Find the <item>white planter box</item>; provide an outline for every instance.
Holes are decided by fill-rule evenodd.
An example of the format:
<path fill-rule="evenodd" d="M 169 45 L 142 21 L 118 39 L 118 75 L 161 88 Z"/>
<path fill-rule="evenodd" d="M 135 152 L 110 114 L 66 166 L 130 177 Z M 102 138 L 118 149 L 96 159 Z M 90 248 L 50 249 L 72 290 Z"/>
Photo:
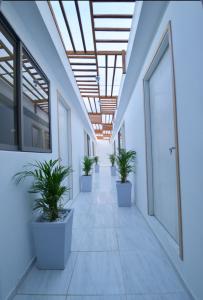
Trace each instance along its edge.
<path fill-rule="evenodd" d="M 131 194 L 132 186 L 131 182 L 127 181 L 129 182 L 122 183 L 119 181 L 118 180 L 116 184 L 117 190 L 117 196 L 118 206 L 121 207 L 130 207 L 131 205 Z"/>
<path fill-rule="evenodd" d="M 37 267 L 40 269 L 65 269 L 66 263 L 71 252 L 72 230 L 73 214 L 73 210 L 71 209 L 66 217 L 63 221 L 53 222 L 42 222 L 36 221 L 32 223 L 32 227 L 34 240 L 35 249 L 37 260 Z"/>
<path fill-rule="evenodd" d="M 99 173 L 100 167 L 98 164 L 95 164 L 95 173 Z"/>
<path fill-rule="evenodd" d="M 92 190 L 92 175 L 87 176 L 83 175 L 82 175 L 80 180 L 81 180 L 80 184 L 80 188 L 81 192 L 91 192 Z"/>
<path fill-rule="evenodd" d="M 116 176 L 116 166 L 111 166 L 111 176 Z"/>

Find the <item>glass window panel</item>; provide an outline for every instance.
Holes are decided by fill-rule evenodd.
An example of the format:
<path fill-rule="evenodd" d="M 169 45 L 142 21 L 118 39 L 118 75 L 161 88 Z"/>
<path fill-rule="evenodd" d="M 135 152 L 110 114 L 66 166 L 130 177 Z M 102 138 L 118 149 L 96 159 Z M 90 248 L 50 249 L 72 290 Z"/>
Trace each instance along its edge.
<path fill-rule="evenodd" d="M 10 36 L 0 24 L 0 49 L 1 47 L 0 57 L 1 61 L 0 62 L 0 144 L 6 146 L 17 146 L 17 110 L 15 92 L 15 44 Z"/>
<path fill-rule="evenodd" d="M 24 133 L 24 146 L 30 148 L 42 150 L 49 150 L 50 148 L 49 113 L 49 93 L 48 82 L 33 60 L 27 52 L 23 48 L 22 77 L 23 103 L 23 111 Z M 35 72 L 31 72 L 32 69 Z"/>

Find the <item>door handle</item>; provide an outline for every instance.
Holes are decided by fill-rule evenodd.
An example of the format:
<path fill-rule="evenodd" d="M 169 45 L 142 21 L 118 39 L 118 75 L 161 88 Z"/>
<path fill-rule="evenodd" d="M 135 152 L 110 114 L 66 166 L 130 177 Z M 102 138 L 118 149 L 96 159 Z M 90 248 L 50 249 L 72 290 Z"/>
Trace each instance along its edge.
<path fill-rule="evenodd" d="M 169 148 L 170 155 L 171 153 L 172 155 L 173 150 L 177 149 L 175 148 L 177 147 L 173 146 Z"/>

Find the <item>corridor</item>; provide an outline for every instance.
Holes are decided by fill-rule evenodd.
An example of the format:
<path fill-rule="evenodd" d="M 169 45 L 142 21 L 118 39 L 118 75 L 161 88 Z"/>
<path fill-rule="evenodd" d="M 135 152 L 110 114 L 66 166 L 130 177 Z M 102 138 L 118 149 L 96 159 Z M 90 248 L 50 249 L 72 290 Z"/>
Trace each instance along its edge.
<path fill-rule="evenodd" d="M 18 295 L 15 296 L 15 300 L 84 300 L 88 299 L 99 300 L 190 300 L 179 278 L 159 244 L 143 218 L 135 207 L 127 208 L 118 208 L 116 200 L 115 178 L 111 177 L 109 167 L 101 167 L 99 174 L 94 174 L 92 193 L 80 193 L 76 198 L 71 205 L 74 209 L 73 233 L 72 242 L 72 252 L 66 267 L 65 271 L 40 271 L 34 266 L 23 281 L 18 290 Z"/>

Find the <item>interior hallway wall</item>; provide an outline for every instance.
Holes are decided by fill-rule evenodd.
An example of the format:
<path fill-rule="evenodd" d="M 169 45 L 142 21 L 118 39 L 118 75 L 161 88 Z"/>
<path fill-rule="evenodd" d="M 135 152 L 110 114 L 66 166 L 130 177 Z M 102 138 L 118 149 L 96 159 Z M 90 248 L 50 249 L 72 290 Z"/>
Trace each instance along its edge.
<path fill-rule="evenodd" d="M 8 299 L 17 285 L 22 276 L 32 261 L 34 256 L 31 227 L 30 225 L 33 218 L 32 208 L 33 202 L 31 197 L 27 192 L 30 185 L 30 180 L 16 187 L 12 180 L 12 176 L 17 172 L 22 170 L 22 166 L 29 162 L 37 160 L 45 160 L 58 158 L 58 131 L 57 108 L 57 90 L 61 94 L 71 109 L 72 150 L 73 184 L 73 192 L 75 197 L 79 191 L 80 162 L 84 154 L 84 141 L 83 137 L 84 127 L 83 123 L 75 108 L 70 101 L 72 95 L 70 91 L 56 75 L 53 69 L 53 65 L 57 64 L 63 75 L 62 64 L 59 64 L 57 54 L 53 52 L 52 43 L 45 28 L 39 12 L 32 8 L 36 3 L 27 1 L 11 2 L 5 1 L 2 6 L 2 10 L 5 16 L 21 39 L 25 44 L 50 81 L 51 120 L 52 136 L 52 153 L 39 153 L 11 151 L 0 151 L 0 189 L 1 193 L 0 202 L 0 234 L 2 241 L 0 249 L 0 300 Z M 27 23 L 23 18 L 31 12 L 30 23 Z M 15 9 L 22 5 L 21 13 Z M 49 51 L 42 51 L 45 44 Z M 40 43 L 37 39 L 41 39 Z M 49 55 L 52 55 L 51 60 Z M 28 25 L 35 23 L 34 25 Z"/>
<path fill-rule="evenodd" d="M 203 205 L 202 197 L 203 193 L 202 176 L 203 162 L 203 122 L 202 124 L 203 98 L 202 78 L 203 74 L 203 61 L 202 57 L 203 49 L 203 9 L 201 1 L 170 1 L 168 7 L 162 20 L 149 50 L 139 77 L 137 81 L 124 117 L 126 129 L 126 148 L 135 150 L 137 153 L 136 170 L 135 179 L 131 178 L 134 184 L 135 190 L 135 202 L 147 220 L 151 220 L 152 218 L 148 216 L 147 193 L 147 181 L 146 169 L 144 103 L 143 92 L 143 79 L 156 51 L 162 37 L 167 27 L 169 21 L 171 21 L 172 28 L 176 83 L 177 110 L 178 122 L 180 166 L 182 207 L 183 237 L 184 257 L 183 262 L 179 257 L 178 247 L 158 225 L 154 229 L 167 253 L 189 289 L 193 295 L 195 299 L 203 300 L 203 287 L 202 283 L 203 273 L 203 262 L 202 258 L 203 248 L 203 219 L 202 217 Z M 131 77 L 133 81 L 133 73 Z"/>
<path fill-rule="evenodd" d="M 108 141 L 102 140 L 104 141 L 97 141 L 96 146 L 96 156 L 99 156 L 99 164 L 102 166 L 110 166 L 109 155 L 113 153 L 113 144 Z"/>

